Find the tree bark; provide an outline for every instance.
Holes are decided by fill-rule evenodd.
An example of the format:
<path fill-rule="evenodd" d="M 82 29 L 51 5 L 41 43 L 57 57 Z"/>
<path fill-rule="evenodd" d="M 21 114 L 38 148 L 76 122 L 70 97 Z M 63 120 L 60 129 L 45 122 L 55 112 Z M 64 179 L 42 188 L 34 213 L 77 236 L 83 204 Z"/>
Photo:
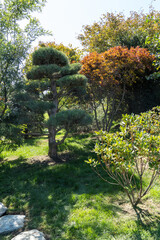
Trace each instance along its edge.
<path fill-rule="evenodd" d="M 56 138 L 55 140 L 56 134 L 55 129 L 53 127 L 49 127 L 48 129 L 49 133 L 49 151 L 48 153 L 49 157 L 56 161 L 57 161 L 58 155 L 57 156 L 57 151 Z"/>
<path fill-rule="evenodd" d="M 49 149 L 48 153 L 49 157 L 53 159 L 55 161 L 57 161 L 58 157 L 57 152 L 56 135 L 56 128 L 52 126 L 50 126 L 48 127 L 49 137 L 48 135 L 49 141 L 48 140 L 49 145 Z M 48 114 L 54 118 L 55 118 L 56 114 L 58 110 L 58 101 L 56 85 L 56 80 L 54 76 L 52 80 L 51 78 L 51 89 L 53 96 L 53 106 L 51 110 L 50 110 Z"/>

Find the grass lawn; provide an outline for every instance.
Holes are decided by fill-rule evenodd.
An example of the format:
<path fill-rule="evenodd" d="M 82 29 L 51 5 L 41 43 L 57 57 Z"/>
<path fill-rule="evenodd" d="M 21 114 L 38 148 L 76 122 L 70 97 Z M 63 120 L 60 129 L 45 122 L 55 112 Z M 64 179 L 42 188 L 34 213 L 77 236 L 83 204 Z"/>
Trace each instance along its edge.
<path fill-rule="evenodd" d="M 120 187 L 114 186 L 107 183 L 100 179 L 84 161 L 88 159 L 89 156 L 93 155 L 92 151 L 94 144 L 91 133 L 82 135 L 75 135 L 66 139 L 65 143 L 60 147 L 61 155 L 68 160 L 62 164 L 55 164 L 45 161 L 48 149 L 47 144 L 47 139 L 44 137 L 30 140 L 26 140 L 25 144 L 14 152 L 3 152 L 3 159 L 0 163 L 0 202 L 3 202 L 8 208 L 7 214 L 25 214 L 26 218 L 25 225 L 23 230 L 37 229 L 43 232 L 47 240 L 112 240 L 116 239 L 120 240 L 124 239 L 153 240 L 160 240 L 160 181 L 158 181 L 148 195 L 144 200 L 144 206 L 147 206 L 150 214 L 146 218 L 145 226 L 138 224 L 135 214 L 130 206 L 127 198 Z M 0 240 L 10 240 L 19 232 L 15 232 L 9 235 L 0 236 Z"/>

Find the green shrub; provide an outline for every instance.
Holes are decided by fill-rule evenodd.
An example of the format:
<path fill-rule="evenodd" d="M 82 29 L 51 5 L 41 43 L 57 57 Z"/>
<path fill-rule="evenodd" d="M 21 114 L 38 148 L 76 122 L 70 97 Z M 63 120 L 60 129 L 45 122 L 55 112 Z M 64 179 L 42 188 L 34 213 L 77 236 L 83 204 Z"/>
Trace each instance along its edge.
<path fill-rule="evenodd" d="M 96 165 L 101 165 L 107 174 L 107 178 L 104 179 L 110 183 L 121 186 L 124 190 L 129 198 L 133 208 L 137 213 L 137 206 L 140 202 L 142 198 L 146 195 L 153 185 L 154 182 L 160 173 L 160 107 L 157 107 L 145 113 L 138 115 L 124 115 L 120 124 L 120 131 L 115 133 L 97 132 L 99 139 L 98 143 L 96 145 L 94 150 L 98 157 L 98 160 L 93 159 L 89 159 L 88 161 L 101 177 L 103 176 L 99 174 L 98 166 Z M 147 186 L 143 184 L 147 175 Z"/>

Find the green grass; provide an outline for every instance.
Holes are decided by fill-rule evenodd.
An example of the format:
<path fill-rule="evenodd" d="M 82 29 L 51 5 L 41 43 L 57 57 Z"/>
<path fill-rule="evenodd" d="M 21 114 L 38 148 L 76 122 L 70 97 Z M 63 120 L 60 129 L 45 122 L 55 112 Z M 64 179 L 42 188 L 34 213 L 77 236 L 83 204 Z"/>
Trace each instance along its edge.
<path fill-rule="evenodd" d="M 2 153 L 2 157 L 5 158 L 14 158 L 22 156 L 23 158 L 27 158 L 39 155 L 43 155 L 47 154 L 48 148 L 47 142 L 47 138 L 43 137 L 45 138 L 37 138 L 29 139 L 25 140 L 24 144 L 20 147 L 18 147 L 16 151 L 5 151 Z"/>
<path fill-rule="evenodd" d="M 26 222 L 23 230 L 37 229 L 41 231 L 45 234 L 46 239 L 55 240 L 106 240 L 123 239 L 151 240 L 160 239 L 160 225 L 159 212 L 154 213 L 151 220 L 145 225 L 141 226 L 137 221 L 134 212 L 127 208 L 128 204 L 128 200 L 123 192 L 119 187 L 111 185 L 102 181 L 84 161 L 90 156 L 93 155 L 92 151 L 94 144 L 90 134 L 75 135 L 66 139 L 65 143 L 59 149 L 67 158 L 67 162 L 63 164 L 50 165 L 42 164 L 38 162 L 30 163 L 28 158 L 40 155 L 46 155 L 48 150 L 46 138 L 39 138 L 26 141 L 25 144 L 14 152 L 4 152 L 4 160 L 0 164 L 0 202 L 3 202 L 8 208 L 8 214 L 26 214 Z M 149 198 L 158 206 L 160 198 L 160 182 L 157 183 L 150 193 Z M 0 240 L 11 240 L 18 232 L 4 236 L 0 236 Z"/>

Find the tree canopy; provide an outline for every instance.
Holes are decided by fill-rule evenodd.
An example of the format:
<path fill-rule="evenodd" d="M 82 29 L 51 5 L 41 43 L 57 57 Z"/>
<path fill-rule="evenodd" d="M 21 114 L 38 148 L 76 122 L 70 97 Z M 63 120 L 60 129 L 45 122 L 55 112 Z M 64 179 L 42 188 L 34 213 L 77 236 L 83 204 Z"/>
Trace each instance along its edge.
<path fill-rule="evenodd" d="M 84 25 L 82 29 L 82 33 L 78 37 L 83 47 L 83 51 L 92 52 L 96 51 L 99 53 L 103 52 L 114 46 L 124 46 L 129 48 L 138 46 L 142 48 L 147 48 L 151 50 L 153 49 L 154 41 L 154 36 L 160 34 L 160 13 L 151 8 L 149 13 L 145 13 L 141 12 L 140 13 L 134 12 L 130 12 L 130 16 L 126 18 L 123 13 L 109 13 L 103 14 L 99 21 L 95 22 L 91 25 Z M 149 45 L 148 39 L 150 39 L 150 43 Z"/>
<path fill-rule="evenodd" d="M 38 37 L 47 33 L 40 25 L 39 21 L 31 15 L 33 11 L 40 11 L 44 5 L 46 1 L 44 0 L 36 0 L 32 1 L 26 0 L 22 1 L 18 0 L 4 0 L 0 5 L 0 69 L 0 120 L 1 128 L 5 130 L 0 133 L 2 139 L 6 139 L 8 136 L 8 143 L 12 143 L 14 138 L 20 135 L 15 133 L 14 129 L 18 129 L 18 123 L 16 123 L 17 126 L 13 127 L 14 123 L 13 121 L 15 116 L 13 117 L 15 110 L 11 107 L 13 107 L 13 95 L 16 91 L 16 84 L 23 81 L 24 78 L 22 68 L 23 70 L 24 61 L 26 57 L 29 52 L 32 42 Z M 24 19 L 26 20 L 26 24 L 23 28 L 20 23 Z M 10 128 L 10 133 L 9 135 L 5 129 Z M 13 129 L 13 135 L 11 133 Z M 20 141 L 17 139 L 18 143 Z"/>
<path fill-rule="evenodd" d="M 82 68 L 81 73 L 85 75 L 88 79 L 88 88 L 89 100 L 91 107 L 94 112 L 95 118 L 97 124 L 97 128 L 100 129 L 101 127 L 105 130 L 109 131 L 113 120 L 115 116 L 119 110 L 120 106 L 125 99 L 126 94 L 130 96 L 130 100 L 133 97 L 132 92 L 133 85 L 135 89 L 139 85 L 143 84 L 144 80 L 144 76 L 146 76 L 153 72 L 154 68 L 152 65 L 155 58 L 153 54 L 152 56 L 146 49 L 137 47 L 135 48 L 130 48 L 130 49 L 118 46 L 111 48 L 103 53 L 99 54 L 95 52 L 91 53 L 85 57 L 82 61 Z M 99 123 L 97 109 L 101 105 L 103 112 L 102 123 Z"/>

